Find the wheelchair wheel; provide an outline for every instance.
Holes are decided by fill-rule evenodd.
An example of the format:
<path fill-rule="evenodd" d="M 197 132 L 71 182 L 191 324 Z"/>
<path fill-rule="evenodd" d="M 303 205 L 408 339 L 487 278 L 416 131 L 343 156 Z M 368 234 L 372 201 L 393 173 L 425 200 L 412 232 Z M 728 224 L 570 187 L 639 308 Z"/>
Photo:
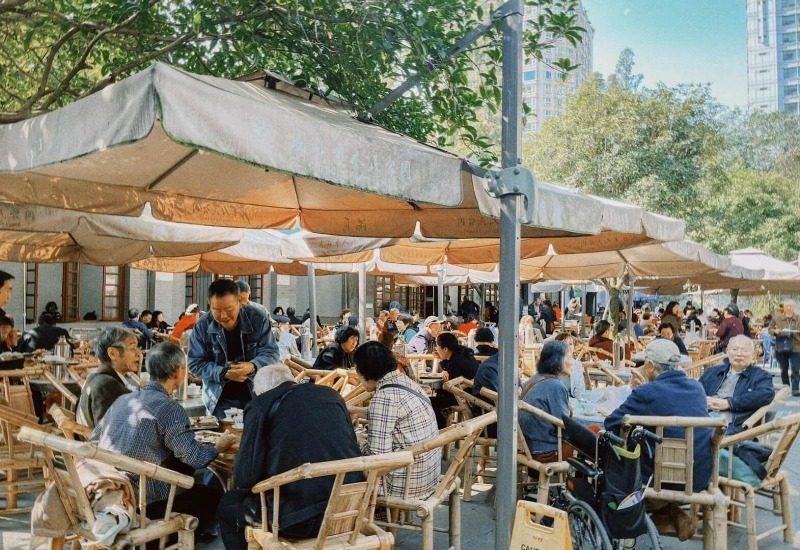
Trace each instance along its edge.
<path fill-rule="evenodd" d="M 612 546 L 614 550 L 661 550 L 662 548 L 660 537 L 656 527 L 648 514 L 645 519 L 647 528 L 647 532 L 634 539 L 624 539 L 614 540 Z"/>
<path fill-rule="evenodd" d="M 592 507 L 584 501 L 576 500 L 567 509 L 568 516 L 573 545 L 574 550 L 612 550 L 612 546 L 604 525 L 601 519 Z"/>

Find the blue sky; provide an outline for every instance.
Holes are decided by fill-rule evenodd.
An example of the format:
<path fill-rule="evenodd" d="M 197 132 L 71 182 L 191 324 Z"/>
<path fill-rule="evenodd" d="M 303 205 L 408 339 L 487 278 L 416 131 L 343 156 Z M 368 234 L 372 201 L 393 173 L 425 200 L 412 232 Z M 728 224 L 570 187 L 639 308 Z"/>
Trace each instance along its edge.
<path fill-rule="evenodd" d="M 746 106 L 747 98 L 745 0 L 582 0 L 595 31 L 594 44 L 594 70 L 607 75 L 613 71 L 620 52 L 627 46 L 635 52 L 636 72 L 644 74 L 646 87 L 660 82 L 670 85 L 693 82 L 711 83 L 712 92 L 721 103 L 731 106 Z"/>

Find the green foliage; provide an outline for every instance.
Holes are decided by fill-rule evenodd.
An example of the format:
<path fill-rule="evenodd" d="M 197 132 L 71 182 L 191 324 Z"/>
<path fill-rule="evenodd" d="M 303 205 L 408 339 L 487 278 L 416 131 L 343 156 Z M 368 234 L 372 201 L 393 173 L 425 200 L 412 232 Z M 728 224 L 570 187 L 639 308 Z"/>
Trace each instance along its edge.
<path fill-rule="evenodd" d="M 654 89 L 640 89 L 641 75 L 634 74 L 633 55 L 628 49 L 621 55 L 616 74 L 610 76 L 607 84 L 597 75 L 585 81 L 564 116 L 548 120 L 532 146 L 525 150 L 524 158 L 541 180 L 562 183 L 595 194 L 631 202 L 657 212 L 686 219 L 690 237 L 720 253 L 747 246 L 755 246 L 784 259 L 794 260 L 800 250 L 800 117 L 783 113 L 744 113 L 726 110 L 712 98 L 707 85 L 658 86 Z"/>
<path fill-rule="evenodd" d="M 450 146 L 457 140 L 489 161 L 494 140 L 478 131 L 476 114 L 484 109 L 496 114 L 501 101 L 499 69 L 502 60 L 500 34 L 496 25 L 463 53 L 448 59 L 448 50 L 473 28 L 490 17 L 492 8 L 482 0 L 412 0 L 405 2 L 334 0 L 174 0 L 166 3 L 155 0 L 10 0 L 0 4 L 0 122 L 14 122 L 64 105 L 161 60 L 198 73 L 234 78 L 263 69 L 278 72 L 323 95 L 335 95 L 362 113 L 388 94 L 393 87 L 413 75 L 427 75 L 419 86 L 378 116 L 376 122 L 419 139 Z M 529 56 L 540 58 L 551 42 L 562 35 L 575 44 L 584 31 L 574 23 L 575 0 L 529 0 L 530 5 L 549 5 L 543 16 L 531 24 L 525 41 Z"/>

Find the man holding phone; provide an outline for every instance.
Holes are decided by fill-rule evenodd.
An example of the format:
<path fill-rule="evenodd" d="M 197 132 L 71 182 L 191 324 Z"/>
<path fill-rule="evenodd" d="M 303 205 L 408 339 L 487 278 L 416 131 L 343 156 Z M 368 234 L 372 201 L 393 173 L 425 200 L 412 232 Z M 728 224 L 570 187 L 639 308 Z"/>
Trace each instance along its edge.
<path fill-rule="evenodd" d="M 243 408 L 252 398 L 252 380 L 257 370 L 266 365 L 278 362 L 279 352 L 271 330 L 271 324 L 265 310 L 239 302 L 239 288 L 233 280 L 220 277 L 209 286 L 209 311 L 197 321 L 191 336 L 188 354 L 190 372 L 203 381 L 203 401 L 209 413 L 221 419 L 225 417 L 225 410 L 232 408 Z"/>

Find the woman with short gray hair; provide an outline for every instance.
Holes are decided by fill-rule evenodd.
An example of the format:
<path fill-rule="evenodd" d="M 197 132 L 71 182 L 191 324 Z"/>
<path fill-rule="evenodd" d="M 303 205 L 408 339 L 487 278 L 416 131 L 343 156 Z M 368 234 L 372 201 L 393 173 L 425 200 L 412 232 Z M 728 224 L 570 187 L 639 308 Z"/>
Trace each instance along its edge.
<path fill-rule="evenodd" d="M 149 351 L 146 363 L 147 370 L 153 380 L 161 382 L 170 378 L 180 368 L 186 366 L 186 358 L 182 350 L 177 346 L 171 343 L 167 343 L 170 345 L 156 345 Z"/>
<path fill-rule="evenodd" d="M 77 417 L 78 421 L 92 428 L 99 422 L 116 399 L 130 391 L 124 380 L 125 374 L 138 372 L 141 359 L 137 336 L 131 331 L 119 326 L 111 326 L 103 329 L 96 337 L 94 343 L 94 352 L 100 363 L 100 367 L 89 376 L 82 390 L 77 409 Z"/>

